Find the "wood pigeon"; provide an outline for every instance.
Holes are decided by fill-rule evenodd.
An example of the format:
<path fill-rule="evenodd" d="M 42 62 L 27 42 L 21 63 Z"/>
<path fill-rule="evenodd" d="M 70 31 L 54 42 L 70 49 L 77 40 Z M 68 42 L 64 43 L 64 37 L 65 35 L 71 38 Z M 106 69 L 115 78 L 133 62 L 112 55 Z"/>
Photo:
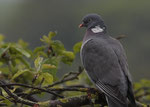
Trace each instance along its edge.
<path fill-rule="evenodd" d="M 82 24 L 79 25 L 79 27 L 86 27 L 87 29 L 85 35 L 83 39 L 83 42 L 80 53 L 82 63 L 88 75 L 91 80 L 96 86 L 97 88 L 105 94 L 107 102 L 109 107 L 128 107 L 128 99 L 133 106 L 134 107 L 136 107 L 136 105 L 133 93 L 131 77 L 129 72 L 128 65 L 125 53 L 123 48 L 120 42 L 114 38 L 110 37 L 106 32 L 107 30 L 103 20 L 102 19 L 100 15 L 96 14 L 89 14 L 84 17 L 83 16 Z"/>

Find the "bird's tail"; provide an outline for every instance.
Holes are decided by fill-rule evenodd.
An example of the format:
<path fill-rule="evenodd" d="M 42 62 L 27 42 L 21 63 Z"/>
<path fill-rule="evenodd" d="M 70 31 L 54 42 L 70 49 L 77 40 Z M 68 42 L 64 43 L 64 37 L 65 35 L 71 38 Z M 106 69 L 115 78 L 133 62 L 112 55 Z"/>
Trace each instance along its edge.
<path fill-rule="evenodd" d="M 116 99 L 114 99 L 110 97 L 107 97 L 106 95 L 107 104 L 108 102 L 108 107 L 128 107 L 127 100 L 123 103 L 115 100 Z"/>
<path fill-rule="evenodd" d="M 129 85 L 128 93 L 127 96 L 132 106 L 133 107 L 137 107 L 136 103 L 133 92 L 132 87 L 132 85 Z"/>

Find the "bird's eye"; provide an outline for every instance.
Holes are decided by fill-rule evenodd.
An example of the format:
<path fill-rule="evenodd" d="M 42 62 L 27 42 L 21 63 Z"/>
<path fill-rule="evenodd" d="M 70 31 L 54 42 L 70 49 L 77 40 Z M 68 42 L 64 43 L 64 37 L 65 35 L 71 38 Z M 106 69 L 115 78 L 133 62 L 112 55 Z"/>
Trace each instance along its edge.
<path fill-rule="evenodd" d="M 89 23 L 87 22 L 89 21 L 84 21 L 85 24 Z"/>
<path fill-rule="evenodd" d="M 91 20 L 92 19 L 89 19 L 83 22 L 86 24 L 89 23 Z"/>
<path fill-rule="evenodd" d="M 90 19 L 87 21 L 90 22 L 92 20 Z"/>

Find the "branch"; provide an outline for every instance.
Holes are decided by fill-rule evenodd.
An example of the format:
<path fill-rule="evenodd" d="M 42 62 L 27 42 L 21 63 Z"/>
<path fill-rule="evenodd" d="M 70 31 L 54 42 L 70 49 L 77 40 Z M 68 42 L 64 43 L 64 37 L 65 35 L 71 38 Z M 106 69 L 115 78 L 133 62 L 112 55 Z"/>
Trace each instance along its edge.
<path fill-rule="evenodd" d="M 115 38 L 117 39 L 118 40 L 119 40 L 126 37 L 126 35 L 121 35 Z"/>
<path fill-rule="evenodd" d="M 4 106 L 2 107 L 6 106 L 5 107 L 8 105 L 4 103 L 1 103 L 0 106 Z"/>
<path fill-rule="evenodd" d="M 40 90 L 40 91 L 49 93 L 53 95 L 57 96 L 61 98 L 65 98 L 64 97 L 53 92 L 49 90 L 42 88 L 28 85 L 24 84 L 14 83 L 12 84 L 0 84 L 0 87 L 11 86 L 20 86 L 28 88 Z"/>
<path fill-rule="evenodd" d="M 15 94 L 10 91 L 7 87 L 7 85 L 6 87 L 2 81 L 0 81 L 0 85 L 2 85 L 2 87 L 8 95 L 14 99 L 15 99 L 16 102 L 28 105 L 32 106 L 33 105 L 37 103 L 35 102 L 34 102 L 27 100 L 23 99 L 19 97 Z"/>
<path fill-rule="evenodd" d="M 9 96 L 9 97 L 13 99 L 12 101 L 14 102 L 23 104 L 31 106 L 36 106 L 38 107 L 38 105 L 40 106 L 55 107 L 59 106 L 66 107 L 70 107 L 71 104 L 72 106 L 73 107 L 86 105 L 90 105 L 92 101 L 93 104 L 101 104 L 103 106 L 107 105 L 107 103 L 104 94 L 98 90 L 93 88 L 87 87 L 86 87 L 83 85 L 72 86 L 68 86 L 64 88 L 52 88 L 38 87 L 30 85 L 22 84 L 14 83 L 16 84 L 7 84 L 2 81 L 0 81 L 0 87 L 2 87 Z M 88 94 L 88 95 L 85 95 L 73 97 L 65 98 L 54 100 L 50 100 L 42 102 L 37 102 L 28 100 L 21 96 L 20 98 L 19 95 L 20 94 L 15 94 L 10 91 L 9 87 L 13 87 L 11 86 L 20 86 L 28 88 L 34 89 L 38 90 L 36 92 L 46 92 L 60 97 L 61 96 L 55 93 L 56 92 L 70 91 L 74 91 L 87 92 Z M 78 78 L 78 77 L 81 73 L 84 70 L 81 68 L 79 68 L 79 72 L 73 72 L 69 73 L 63 77 L 60 81 L 58 81 L 48 87 L 52 87 L 56 85 L 61 84 L 65 82 L 73 80 Z M 137 107 L 141 107 L 145 106 L 145 107 L 147 106 L 138 102 L 137 103 Z M 90 94 L 90 98 L 89 95 L 89 93 L 92 94 L 92 97 Z M 129 107 L 131 106 L 130 102 L 129 104 Z M 34 93 L 36 91 L 32 92 Z M 30 95 L 32 93 L 31 91 Z"/>
<path fill-rule="evenodd" d="M 90 105 L 91 103 L 91 102 L 88 96 L 86 95 L 82 95 L 84 96 L 79 96 L 67 98 L 55 100 L 45 101 L 47 102 L 42 102 L 36 103 L 40 106 L 42 106 L 46 105 L 48 107 L 56 107 L 60 106 L 65 107 L 70 107 L 71 104 L 71 107 L 75 107 L 79 106 Z M 96 99 L 94 102 L 94 104 L 99 104 L 103 106 L 106 106 L 107 104 L 106 100 L 104 96 L 105 95 L 101 93 L 100 95 L 99 93 L 99 98 L 96 98 L 96 96 L 93 96 L 92 99 Z M 147 107 L 150 105 L 145 105 L 138 102 L 136 102 L 137 106 L 138 107 Z M 128 101 L 128 106 L 131 107 L 131 105 Z"/>
<path fill-rule="evenodd" d="M 49 88 L 59 84 L 61 84 L 65 82 L 70 81 L 76 79 L 78 79 L 78 76 L 82 73 L 84 69 L 81 67 L 80 66 L 78 72 L 70 72 L 67 74 L 60 80 L 56 82 L 55 82 L 52 84 L 45 87 L 43 88 Z"/>
<path fill-rule="evenodd" d="M 94 104 L 96 104 L 107 105 L 104 94 L 103 93 L 98 91 L 97 89 L 91 88 L 52 88 L 48 90 L 53 91 L 74 91 L 89 92 L 93 94 L 95 94 L 90 97 L 90 100 L 88 95 L 79 96 L 67 98 L 55 100 L 51 100 L 42 102 L 35 102 L 27 100 L 17 96 L 16 94 L 10 92 L 8 88 L 7 87 L 4 83 L 0 82 L 1 86 L 6 92 L 9 96 L 13 98 L 17 103 L 25 104 L 31 106 L 37 105 L 41 106 L 54 107 L 60 106 L 65 107 L 70 107 L 71 104 L 72 106 L 73 107 L 87 105 L 91 104 L 91 99 L 95 99 Z M 138 107 L 143 107 L 144 105 L 138 102 L 137 103 Z M 129 105 L 131 105 L 130 102 Z M 98 95 L 98 99 L 97 97 Z"/>
<path fill-rule="evenodd" d="M 69 106 L 74 107 L 75 107 L 79 106 L 77 107 L 85 105 L 90 105 L 90 100 L 87 95 L 82 95 L 84 96 L 69 97 L 71 98 L 60 99 L 51 101 L 47 101 L 46 104 L 48 107 L 56 107 L 60 106 L 65 107 L 71 107 Z M 41 105 L 39 106 L 45 105 L 45 101 L 44 103 L 42 102 L 41 102 L 37 104 Z M 102 99 L 101 102 L 102 103 L 104 103 Z"/>

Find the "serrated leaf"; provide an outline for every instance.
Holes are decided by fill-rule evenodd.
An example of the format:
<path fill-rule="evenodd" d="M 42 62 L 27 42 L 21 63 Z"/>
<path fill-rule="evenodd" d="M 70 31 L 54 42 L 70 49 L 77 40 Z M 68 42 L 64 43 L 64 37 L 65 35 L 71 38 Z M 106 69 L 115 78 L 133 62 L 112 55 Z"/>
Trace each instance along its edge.
<path fill-rule="evenodd" d="M 24 70 L 21 70 L 14 74 L 12 78 L 11 77 L 11 81 L 18 77 L 22 74 L 26 72 L 30 72 L 29 71 L 28 69 Z"/>
<path fill-rule="evenodd" d="M 27 51 L 21 48 L 15 47 L 13 47 L 13 48 L 23 55 L 27 57 L 28 58 L 31 56 Z"/>
<path fill-rule="evenodd" d="M 80 52 L 81 47 L 82 45 L 82 41 L 81 41 L 77 43 L 76 43 L 73 48 L 74 53 L 76 54 L 76 53 Z"/>
<path fill-rule="evenodd" d="M 42 69 L 53 69 L 57 67 L 55 65 L 47 64 L 43 64 L 42 67 Z"/>
<path fill-rule="evenodd" d="M 43 57 L 37 57 L 34 62 L 35 67 L 37 72 L 40 71 L 42 65 L 43 59 Z"/>

